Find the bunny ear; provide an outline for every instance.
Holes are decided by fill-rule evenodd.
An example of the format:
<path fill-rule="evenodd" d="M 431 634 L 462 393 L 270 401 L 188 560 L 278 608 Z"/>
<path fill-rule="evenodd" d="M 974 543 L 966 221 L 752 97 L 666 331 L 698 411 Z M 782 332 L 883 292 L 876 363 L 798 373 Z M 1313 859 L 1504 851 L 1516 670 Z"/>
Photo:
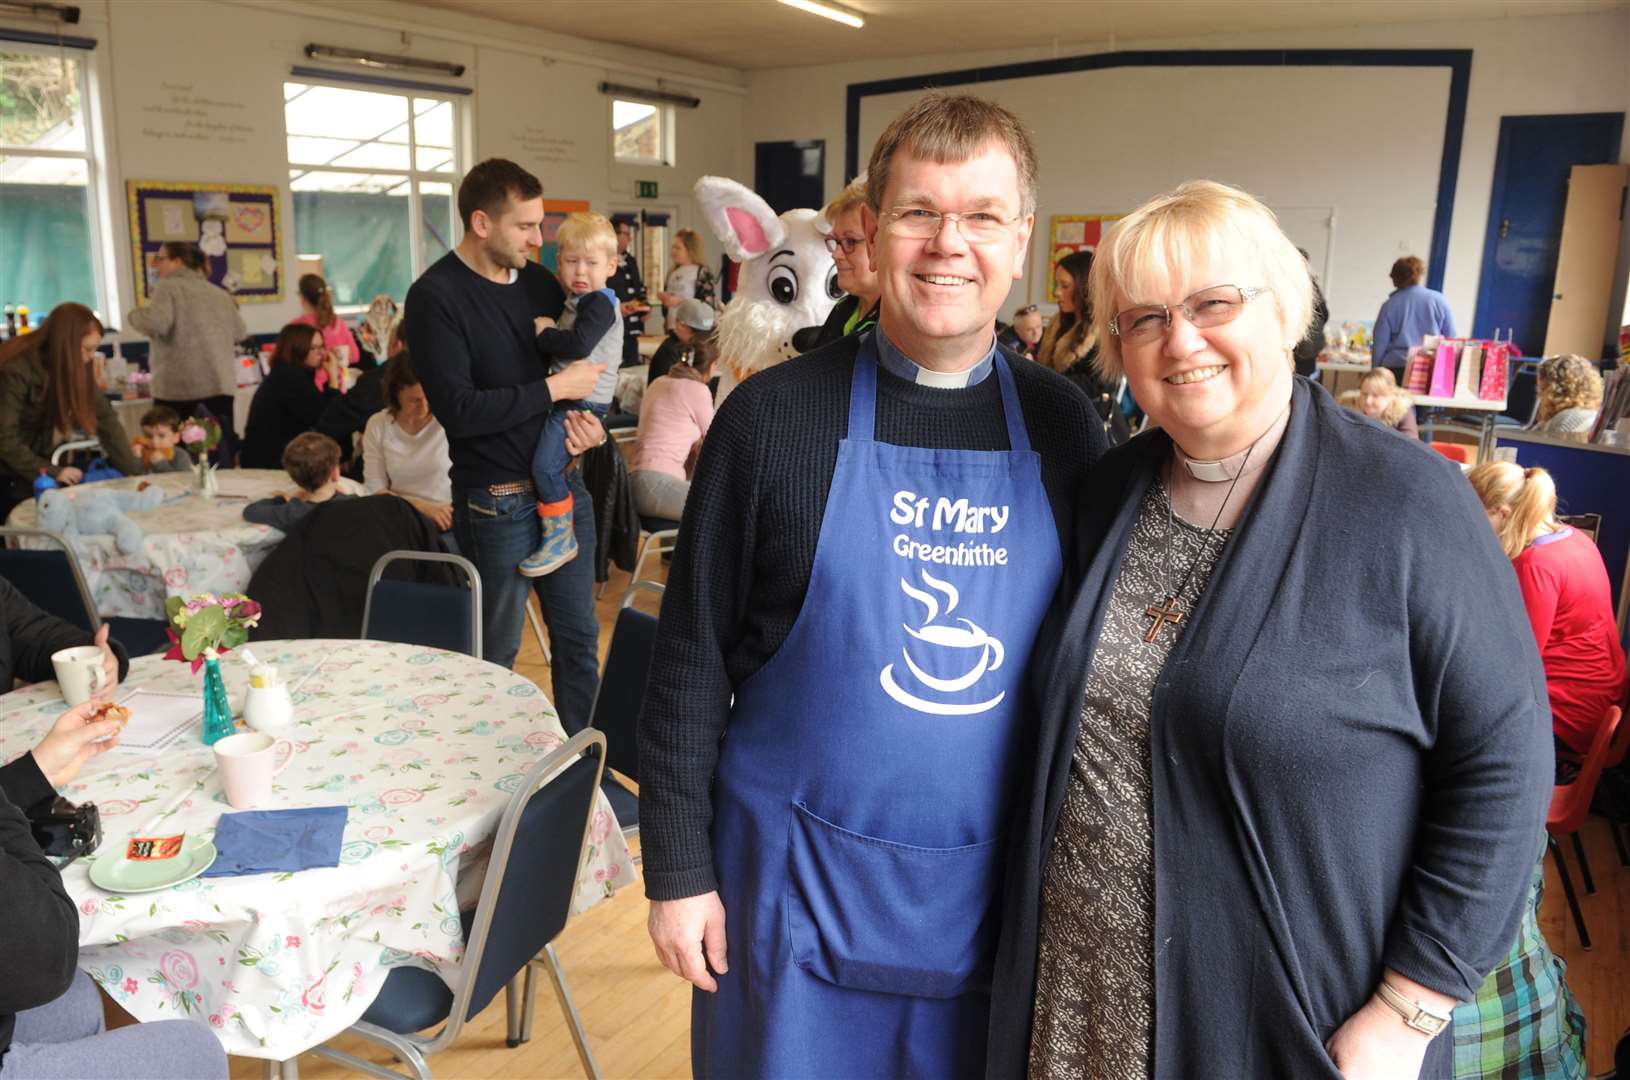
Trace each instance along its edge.
<path fill-rule="evenodd" d="M 737 261 L 745 261 L 763 255 L 785 240 L 785 230 L 779 218 L 762 198 L 739 182 L 724 177 L 704 176 L 695 183 L 694 191 L 706 221 L 729 255 Z"/>

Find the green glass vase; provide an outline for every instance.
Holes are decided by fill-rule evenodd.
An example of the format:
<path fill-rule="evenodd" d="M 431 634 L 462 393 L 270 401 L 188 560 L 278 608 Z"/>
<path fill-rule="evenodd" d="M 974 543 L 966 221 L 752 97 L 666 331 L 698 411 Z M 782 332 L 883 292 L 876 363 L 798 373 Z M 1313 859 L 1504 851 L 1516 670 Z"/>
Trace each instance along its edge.
<path fill-rule="evenodd" d="M 221 672 L 218 659 L 206 659 L 204 666 L 204 681 L 203 688 L 204 704 L 202 738 L 205 745 L 210 745 L 222 738 L 235 733 L 234 719 Z"/>

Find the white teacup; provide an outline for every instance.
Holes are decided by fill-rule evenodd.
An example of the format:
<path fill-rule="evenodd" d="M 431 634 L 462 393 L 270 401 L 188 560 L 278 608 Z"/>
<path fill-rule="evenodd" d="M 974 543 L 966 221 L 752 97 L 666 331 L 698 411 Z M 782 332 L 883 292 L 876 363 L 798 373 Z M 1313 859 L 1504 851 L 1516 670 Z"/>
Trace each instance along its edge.
<path fill-rule="evenodd" d="M 62 649 L 52 654 L 51 659 L 62 694 L 68 706 L 76 706 L 85 702 L 106 686 L 103 652 L 100 646 L 88 645 Z"/>
<path fill-rule="evenodd" d="M 292 742 L 259 732 L 233 734 L 217 741 L 212 746 L 228 803 L 235 809 L 246 809 L 271 802 L 273 777 L 287 767 L 295 750 Z"/>
<path fill-rule="evenodd" d="M 905 627 L 909 635 L 918 641 L 944 649 L 981 650 L 972 667 L 959 676 L 951 678 L 938 678 L 928 673 L 929 664 L 920 664 L 913 658 L 911 646 L 906 648 L 904 658 L 911 671 L 924 684 L 944 692 L 957 692 L 974 684 L 989 670 L 1001 667 L 1004 656 L 1004 650 L 999 640 L 988 635 L 982 628 L 964 618 L 961 626 L 928 625 L 920 628 Z"/>

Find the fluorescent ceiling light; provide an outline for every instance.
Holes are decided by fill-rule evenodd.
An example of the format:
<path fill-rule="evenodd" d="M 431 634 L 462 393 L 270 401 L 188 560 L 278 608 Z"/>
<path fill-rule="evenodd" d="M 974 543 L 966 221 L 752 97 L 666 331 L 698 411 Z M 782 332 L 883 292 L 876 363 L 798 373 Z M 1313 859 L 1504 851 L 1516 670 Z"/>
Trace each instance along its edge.
<path fill-rule="evenodd" d="M 863 28 L 865 19 L 856 11 L 826 0 L 779 0 L 782 4 L 841 23 L 854 28 Z"/>

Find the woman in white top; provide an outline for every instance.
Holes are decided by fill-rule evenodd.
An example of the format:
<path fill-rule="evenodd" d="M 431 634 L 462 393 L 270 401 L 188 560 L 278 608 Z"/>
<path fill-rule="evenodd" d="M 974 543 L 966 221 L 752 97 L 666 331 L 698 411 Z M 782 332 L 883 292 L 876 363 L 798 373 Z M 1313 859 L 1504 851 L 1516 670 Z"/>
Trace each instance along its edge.
<path fill-rule="evenodd" d="M 449 547 L 453 551 L 449 445 L 446 433 L 431 413 L 429 404 L 405 349 L 387 363 L 382 383 L 386 408 L 370 417 L 362 437 L 364 482 L 369 494 L 388 493 L 402 497 L 432 521 Z"/>
<path fill-rule="evenodd" d="M 670 250 L 672 265 L 659 298 L 664 308 L 664 324 L 667 331 L 672 331 L 678 306 L 686 299 L 698 299 L 716 308 L 716 282 L 713 273 L 706 265 L 702 239 L 694 229 L 678 229 Z"/>
<path fill-rule="evenodd" d="M 697 337 L 693 362 L 676 362 L 667 374 L 653 380 L 645 392 L 639 419 L 637 456 L 630 481 L 638 513 L 643 516 L 680 520 L 689 489 L 696 453 L 711 424 L 714 412 L 712 394 L 708 384 L 719 351 L 715 334 Z"/>

